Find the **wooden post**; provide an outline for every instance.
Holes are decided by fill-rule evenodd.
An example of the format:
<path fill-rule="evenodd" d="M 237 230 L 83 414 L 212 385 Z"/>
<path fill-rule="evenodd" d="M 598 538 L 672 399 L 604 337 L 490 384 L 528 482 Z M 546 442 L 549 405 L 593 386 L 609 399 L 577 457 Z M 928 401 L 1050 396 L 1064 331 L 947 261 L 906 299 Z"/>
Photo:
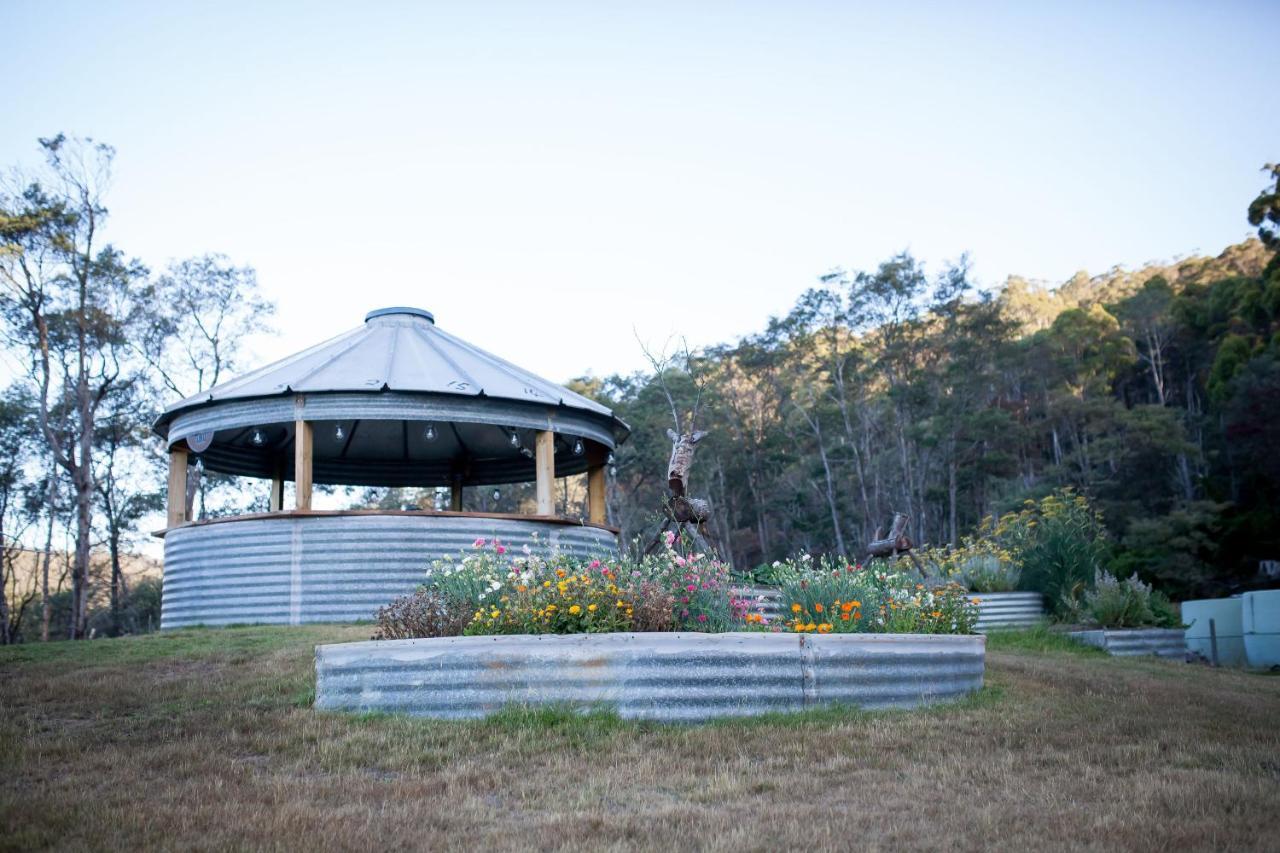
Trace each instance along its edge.
<path fill-rule="evenodd" d="M 536 479 L 536 515 L 554 515 L 554 501 L 553 490 L 555 474 L 554 451 L 554 433 L 550 431 L 538 431 L 536 435 L 535 471 Z"/>
<path fill-rule="evenodd" d="M 272 512 L 278 512 L 282 511 L 283 507 L 284 483 L 283 474 L 277 466 L 276 473 L 272 476 L 269 509 Z"/>
<path fill-rule="evenodd" d="M 187 520 L 186 507 L 188 452 L 186 445 L 180 443 L 170 447 L 167 492 L 167 528 L 182 526 Z"/>
<path fill-rule="evenodd" d="M 298 511 L 311 509 L 313 460 L 313 429 L 310 422 L 300 419 L 295 421 L 295 488 L 296 494 L 295 507 Z"/>
<path fill-rule="evenodd" d="M 606 468 L 603 464 L 589 467 L 587 484 L 588 496 L 588 519 L 591 523 L 603 525 L 607 523 L 606 493 Z"/>
<path fill-rule="evenodd" d="M 455 474 L 452 479 L 450 490 L 450 507 L 451 511 L 458 512 L 462 511 L 463 505 L 463 483 L 461 474 Z"/>

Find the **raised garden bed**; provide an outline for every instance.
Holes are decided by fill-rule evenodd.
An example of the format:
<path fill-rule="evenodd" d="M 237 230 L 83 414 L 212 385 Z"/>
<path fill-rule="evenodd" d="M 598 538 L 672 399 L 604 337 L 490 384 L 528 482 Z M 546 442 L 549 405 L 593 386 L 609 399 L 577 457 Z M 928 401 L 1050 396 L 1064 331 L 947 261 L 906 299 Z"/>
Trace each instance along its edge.
<path fill-rule="evenodd" d="M 606 709 L 625 717 L 677 722 L 800 710 L 839 703 L 869 709 L 918 706 L 961 698 L 983 686 L 986 638 L 980 635 L 701 633 L 683 632 L 452 637 L 323 645 L 316 648 L 317 710 L 396 713 L 439 718 L 482 717 L 510 706 L 564 705 L 584 710 Z"/>
<path fill-rule="evenodd" d="M 976 629 L 982 631 L 993 629 L 1032 627 L 1045 619 L 1044 596 L 1036 592 L 996 592 L 994 593 L 975 593 L 969 596 L 970 601 L 978 602 L 979 614 Z"/>
<path fill-rule="evenodd" d="M 1107 629 L 1072 631 L 1068 635 L 1080 642 L 1100 648 L 1115 656 L 1135 656 L 1152 655 L 1168 658 L 1183 658 L 1187 649 L 1183 629 L 1143 628 L 1130 629 Z"/>

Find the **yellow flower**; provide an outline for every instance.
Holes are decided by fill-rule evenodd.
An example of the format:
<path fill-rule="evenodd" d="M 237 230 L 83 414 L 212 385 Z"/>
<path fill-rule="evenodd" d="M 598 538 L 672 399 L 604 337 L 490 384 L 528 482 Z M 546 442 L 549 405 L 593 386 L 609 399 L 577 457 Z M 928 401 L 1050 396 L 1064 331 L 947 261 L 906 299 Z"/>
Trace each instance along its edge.
<path fill-rule="evenodd" d="M 588 605 L 587 609 L 589 612 L 593 612 L 597 610 L 597 605 L 593 603 L 593 604 Z"/>
<path fill-rule="evenodd" d="M 581 612 L 581 606 L 574 604 L 569 609 L 570 614 L 576 615 Z"/>
<path fill-rule="evenodd" d="M 793 603 L 791 606 L 791 610 L 793 613 L 797 613 L 801 612 L 802 608 L 799 603 Z"/>
<path fill-rule="evenodd" d="M 830 633 L 833 627 L 831 623 L 822 623 L 817 629 L 819 633 Z"/>
<path fill-rule="evenodd" d="M 500 610 L 495 609 L 490 612 L 490 617 L 495 619 L 500 616 Z"/>
<path fill-rule="evenodd" d="M 543 584 L 544 588 L 548 588 L 551 586 L 551 582 L 548 580 L 543 582 Z"/>

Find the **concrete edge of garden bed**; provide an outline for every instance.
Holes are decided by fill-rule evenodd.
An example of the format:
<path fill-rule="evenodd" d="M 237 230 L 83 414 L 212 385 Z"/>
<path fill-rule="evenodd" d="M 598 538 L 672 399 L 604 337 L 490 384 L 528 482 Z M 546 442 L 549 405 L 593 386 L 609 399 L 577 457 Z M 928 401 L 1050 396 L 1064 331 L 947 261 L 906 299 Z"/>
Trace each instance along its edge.
<path fill-rule="evenodd" d="M 785 711 L 837 704 L 867 708 L 912 707 L 959 698 L 982 687 L 985 665 L 984 635 L 699 633 L 684 632 L 460 637 L 321 645 L 316 647 L 316 709 L 323 710 L 396 713 L 441 718 L 479 718 L 511 706 L 564 705 L 582 709 L 600 708 L 617 712 L 621 717 L 677 722 Z"/>

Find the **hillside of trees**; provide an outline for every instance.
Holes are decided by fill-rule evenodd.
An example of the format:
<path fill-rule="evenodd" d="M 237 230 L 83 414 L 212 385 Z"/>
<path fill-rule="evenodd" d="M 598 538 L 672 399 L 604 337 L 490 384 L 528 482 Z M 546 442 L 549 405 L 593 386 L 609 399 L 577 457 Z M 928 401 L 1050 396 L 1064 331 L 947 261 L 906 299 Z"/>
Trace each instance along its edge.
<path fill-rule="evenodd" d="M 1107 522 L 1114 570 L 1138 573 L 1177 598 L 1228 592 L 1255 583 L 1260 561 L 1280 558 L 1280 268 L 1276 252 L 1277 201 L 1273 185 L 1247 211 L 1259 235 L 1216 256 L 1091 276 L 1081 273 L 1055 287 L 1012 276 L 998 291 L 978 292 L 964 261 L 930 275 L 916 258 L 900 253 L 867 272 L 835 270 L 799 298 L 792 310 L 741 341 L 658 361 L 663 373 L 576 379 L 576 387 L 614 406 L 635 432 L 620 452 L 613 511 L 628 538 L 652 528 L 663 490 L 673 412 L 688 412 L 698 399 L 698 428 L 708 430 L 695 466 L 693 491 L 711 500 L 710 534 L 739 570 L 801 551 L 857 555 L 895 510 L 909 514 L 915 543 L 951 545 L 986 519 L 1068 485 L 1090 497 Z"/>
<path fill-rule="evenodd" d="M 652 372 L 574 380 L 574 387 L 611 405 L 634 431 L 618 452 L 609 509 L 627 541 L 653 532 L 665 485 L 674 416 L 708 431 L 693 468 L 692 493 L 710 500 L 709 536 L 739 571 L 801 552 L 857 556 L 896 510 L 908 514 L 916 544 L 951 545 L 993 516 L 1066 486 L 1087 495 L 1106 518 L 1113 571 L 1139 574 L 1176 598 L 1220 594 L 1258 583 L 1259 561 L 1280 559 L 1280 169 L 1267 166 L 1269 184 L 1244 212 L 1259 235 L 1212 257 L 1076 277 L 1055 285 L 1013 277 L 997 290 L 979 289 L 964 261 L 930 273 L 908 253 L 891 257 L 871 271 L 832 270 L 798 299 L 792 311 L 737 342 L 654 357 Z M 0 559 L 0 642 L 126 633 L 154 626 L 159 584 L 131 584 L 128 566 L 144 535 L 142 523 L 162 506 L 163 454 L 149 427 L 168 402 L 200 392 L 237 371 L 244 339 L 265 330 L 274 307 L 260 296 L 254 271 L 215 254 L 189 258 L 155 270 L 105 239 L 113 149 L 99 142 L 57 136 L 39 140 L 42 161 L 0 175 Z M 265 491 L 208 474 L 195 487 L 196 518 L 265 508 Z M 442 507 L 437 490 L 345 490 L 352 506 Z M 520 511 L 531 498 L 531 487 L 468 488 L 467 508 L 482 511 Z M 560 481 L 560 512 L 572 515 L 584 496 L 580 482 Z"/>

